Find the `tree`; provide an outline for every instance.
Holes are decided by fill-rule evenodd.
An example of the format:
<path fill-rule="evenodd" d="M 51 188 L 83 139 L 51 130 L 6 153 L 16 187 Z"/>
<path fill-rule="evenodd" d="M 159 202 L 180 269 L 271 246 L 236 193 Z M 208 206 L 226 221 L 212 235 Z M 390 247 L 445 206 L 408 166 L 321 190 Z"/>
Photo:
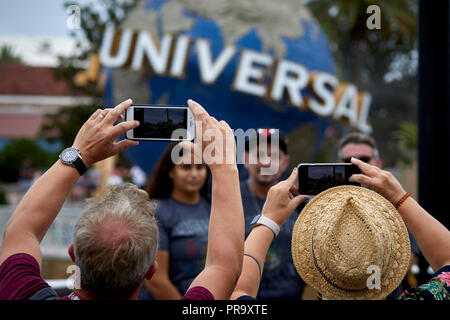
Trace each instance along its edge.
<path fill-rule="evenodd" d="M 394 166 L 398 160 L 408 162 L 411 154 L 398 147 L 398 140 L 394 133 L 398 130 L 402 121 L 416 121 L 417 111 L 416 91 L 417 85 L 417 0 L 311 0 L 306 3 L 315 16 L 325 33 L 329 41 L 329 46 L 336 61 L 338 77 L 355 84 L 360 88 L 372 94 L 370 121 L 374 129 L 373 134 L 379 145 L 385 166 Z M 370 29 L 366 24 L 372 13 L 366 9 L 373 5 L 378 6 L 380 15 L 380 29 Z M 345 133 L 347 128 L 340 128 Z"/>
<path fill-rule="evenodd" d="M 33 168 L 45 168 L 50 166 L 54 160 L 54 156 L 47 153 L 44 149 L 40 147 L 38 143 L 30 139 L 12 139 L 2 150 L 0 153 L 0 181 L 13 182 L 19 178 L 19 171 L 23 163 L 26 162 Z"/>
<path fill-rule="evenodd" d="M 88 60 L 90 55 L 99 51 L 101 44 L 103 33 L 108 23 L 112 23 L 118 25 L 126 16 L 127 11 L 136 5 L 137 0 L 100 0 L 95 3 L 95 7 L 92 3 L 86 3 L 82 4 L 75 1 L 65 1 L 63 6 L 67 9 L 70 6 L 75 5 L 80 8 L 80 30 L 71 30 L 70 36 L 76 39 L 76 49 L 71 56 L 66 57 L 60 56 L 58 67 L 54 69 L 55 78 L 65 79 L 71 86 L 74 91 L 81 92 L 96 99 L 93 105 L 82 105 L 61 109 L 58 113 L 46 115 L 46 120 L 41 129 L 41 134 L 48 140 L 52 141 L 56 139 L 60 140 L 65 147 L 70 146 L 73 142 L 76 134 L 82 125 L 99 106 L 104 105 L 102 89 L 94 85 L 78 86 L 74 81 L 75 75 L 82 70 L 81 66 Z"/>
<path fill-rule="evenodd" d="M 312 0 L 306 3 L 320 23 L 330 42 L 330 46 L 340 69 L 341 76 L 348 81 L 355 83 L 359 86 L 363 84 L 363 74 L 369 80 L 375 75 L 384 76 L 393 60 L 400 54 L 406 54 L 416 47 L 416 36 L 417 4 L 416 0 Z M 367 27 L 367 21 L 371 15 L 367 11 L 367 7 L 377 5 L 380 9 L 381 28 L 372 30 Z"/>
<path fill-rule="evenodd" d="M 4 44 L 4 45 L 0 47 L 0 62 L 9 63 L 22 63 L 22 60 L 20 56 L 15 53 L 14 52 L 11 46 Z"/>

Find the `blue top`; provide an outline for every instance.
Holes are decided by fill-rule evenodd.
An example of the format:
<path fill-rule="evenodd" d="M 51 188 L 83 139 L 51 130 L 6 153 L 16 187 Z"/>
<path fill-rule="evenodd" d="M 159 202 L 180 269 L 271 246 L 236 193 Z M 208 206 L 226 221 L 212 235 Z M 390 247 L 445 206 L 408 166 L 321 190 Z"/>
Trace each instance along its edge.
<path fill-rule="evenodd" d="M 169 251 L 169 278 L 182 295 L 186 292 L 191 283 L 194 279 L 203 269 L 205 264 L 208 235 L 209 220 L 211 207 L 209 202 L 205 198 L 201 197 L 199 203 L 193 205 L 182 203 L 171 197 L 163 199 L 156 199 L 157 204 L 156 217 L 159 229 L 159 251 Z M 139 297 L 141 299 L 150 299 L 148 292 L 144 293 L 145 286 L 141 291 Z"/>
<path fill-rule="evenodd" d="M 286 223 L 282 226 L 278 235 L 273 241 L 268 251 L 265 262 L 260 286 L 257 299 L 281 299 L 285 300 L 300 299 L 304 285 L 304 283 L 296 271 L 292 261 L 291 244 L 292 231 L 298 216 L 298 212 L 294 211 Z M 247 181 L 242 181 L 240 186 L 245 218 L 245 233 L 247 237 L 251 230 L 251 222 L 256 215 L 261 213 L 265 200 L 257 197 L 251 192 Z"/>

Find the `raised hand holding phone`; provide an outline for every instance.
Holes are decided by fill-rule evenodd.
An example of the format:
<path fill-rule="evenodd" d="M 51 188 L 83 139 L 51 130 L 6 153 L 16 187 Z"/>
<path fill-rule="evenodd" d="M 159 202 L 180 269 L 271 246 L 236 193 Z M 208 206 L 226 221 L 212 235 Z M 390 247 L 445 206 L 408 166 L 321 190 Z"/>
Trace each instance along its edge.
<path fill-rule="evenodd" d="M 154 141 L 192 141 L 195 137 L 195 126 L 194 117 L 190 109 L 186 106 L 160 105 L 138 104 L 134 104 L 126 111 L 125 120 L 136 120 L 141 123 L 138 127 L 126 132 L 126 138 L 131 140 Z"/>

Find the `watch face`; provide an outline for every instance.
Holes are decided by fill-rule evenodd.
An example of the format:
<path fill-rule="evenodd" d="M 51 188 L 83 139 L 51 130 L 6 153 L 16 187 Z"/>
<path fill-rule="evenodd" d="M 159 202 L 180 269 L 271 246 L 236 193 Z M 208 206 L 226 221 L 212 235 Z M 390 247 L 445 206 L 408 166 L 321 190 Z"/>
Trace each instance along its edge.
<path fill-rule="evenodd" d="M 260 214 L 256 216 L 255 216 L 252 221 L 251 224 L 252 225 L 256 224 L 261 216 L 261 214 Z"/>
<path fill-rule="evenodd" d="M 78 155 L 79 154 L 77 150 L 73 148 L 68 148 L 63 151 L 61 155 L 61 160 L 64 162 L 71 163 L 77 159 Z"/>

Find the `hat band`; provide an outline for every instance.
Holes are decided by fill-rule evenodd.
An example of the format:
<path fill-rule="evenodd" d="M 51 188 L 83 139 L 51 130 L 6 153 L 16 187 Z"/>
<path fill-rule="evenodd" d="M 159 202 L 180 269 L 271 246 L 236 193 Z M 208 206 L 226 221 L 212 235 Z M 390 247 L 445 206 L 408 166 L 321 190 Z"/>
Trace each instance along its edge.
<path fill-rule="evenodd" d="M 313 230 L 312 239 L 312 255 L 315 266 L 317 270 L 325 281 L 326 281 L 331 285 L 337 289 L 346 292 L 358 292 L 366 290 L 366 286 L 362 289 L 349 289 L 343 288 L 332 282 L 324 273 L 319 266 L 315 255 L 314 248 L 314 237 L 316 229 Z"/>

